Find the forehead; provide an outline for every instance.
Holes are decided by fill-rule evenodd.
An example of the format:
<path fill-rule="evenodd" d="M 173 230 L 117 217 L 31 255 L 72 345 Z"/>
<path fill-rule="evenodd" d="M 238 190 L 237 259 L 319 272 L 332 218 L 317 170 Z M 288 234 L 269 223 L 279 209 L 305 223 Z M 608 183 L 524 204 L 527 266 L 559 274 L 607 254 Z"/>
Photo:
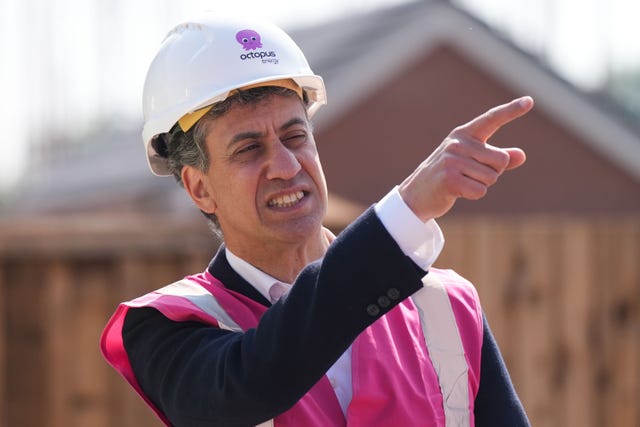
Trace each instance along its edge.
<path fill-rule="evenodd" d="M 302 102 L 296 95 L 289 96 L 271 95 L 260 100 L 248 103 L 242 102 L 237 102 L 230 106 L 228 110 L 218 117 L 212 118 L 207 122 L 206 131 L 206 139 L 212 136 L 225 139 L 233 136 L 238 132 L 245 132 L 249 131 L 260 132 L 266 131 L 269 126 L 276 129 L 295 118 L 301 118 L 306 124 L 308 121 L 306 111 Z"/>

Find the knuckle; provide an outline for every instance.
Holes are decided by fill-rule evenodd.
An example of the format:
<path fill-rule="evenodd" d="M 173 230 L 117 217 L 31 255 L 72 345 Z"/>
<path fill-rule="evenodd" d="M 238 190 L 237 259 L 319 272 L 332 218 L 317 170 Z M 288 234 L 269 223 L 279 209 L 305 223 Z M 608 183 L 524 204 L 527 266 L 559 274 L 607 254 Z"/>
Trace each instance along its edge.
<path fill-rule="evenodd" d="M 486 119 L 487 119 L 490 121 L 494 120 L 496 117 L 497 116 L 499 107 L 494 107 L 486 111 L 485 115 Z"/>
<path fill-rule="evenodd" d="M 492 174 L 489 174 L 486 180 L 486 184 L 489 186 L 493 185 L 498 181 L 499 175 L 495 173 L 490 173 Z"/>
<path fill-rule="evenodd" d="M 464 124 L 456 126 L 450 133 L 449 136 L 454 139 L 458 137 L 457 136 L 464 133 L 466 128 Z"/>
<path fill-rule="evenodd" d="M 487 193 L 487 187 L 482 185 L 478 184 L 469 189 L 468 193 L 465 197 L 471 200 L 477 200 L 483 198 Z"/>
<path fill-rule="evenodd" d="M 444 155 L 441 160 L 441 163 L 444 169 L 447 173 L 451 173 L 458 167 L 459 161 L 458 157 L 453 155 Z"/>
<path fill-rule="evenodd" d="M 504 151 L 500 150 L 499 149 L 496 153 L 496 159 L 497 167 L 498 165 L 500 171 L 504 170 L 508 165 L 510 160 L 510 158 L 509 154 Z"/>
<path fill-rule="evenodd" d="M 443 176 L 442 183 L 444 189 L 447 194 L 452 195 L 457 197 L 464 193 L 464 183 L 463 185 L 464 178 L 456 171 L 449 169 L 445 171 Z"/>
<path fill-rule="evenodd" d="M 465 149 L 465 144 L 463 140 L 456 138 L 452 138 L 447 140 L 444 146 L 443 153 L 451 155 L 462 155 Z"/>

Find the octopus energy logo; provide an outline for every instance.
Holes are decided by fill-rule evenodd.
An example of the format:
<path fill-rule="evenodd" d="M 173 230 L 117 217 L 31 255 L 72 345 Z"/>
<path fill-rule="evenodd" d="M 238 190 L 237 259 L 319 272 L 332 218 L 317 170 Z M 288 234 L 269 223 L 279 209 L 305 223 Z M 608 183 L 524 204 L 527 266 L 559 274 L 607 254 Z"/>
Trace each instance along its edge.
<path fill-rule="evenodd" d="M 236 35 L 236 40 L 243 46 L 244 50 L 254 50 L 262 47 L 261 36 L 256 31 L 247 29 L 239 31 Z"/>
<path fill-rule="evenodd" d="M 253 51 L 253 52 L 241 54 L 240 57 L 241 60 L 257 59 L 261 59 L 263 63 L 272 63 L 276 64 L 279 62 L 274 51 L 255 51 L 258 49 L 263 47 L 260 34 L 252 29 L 245 29 L 237 32 L 235 37 L 238 43 L 242 46 L 245 51 Z"/>

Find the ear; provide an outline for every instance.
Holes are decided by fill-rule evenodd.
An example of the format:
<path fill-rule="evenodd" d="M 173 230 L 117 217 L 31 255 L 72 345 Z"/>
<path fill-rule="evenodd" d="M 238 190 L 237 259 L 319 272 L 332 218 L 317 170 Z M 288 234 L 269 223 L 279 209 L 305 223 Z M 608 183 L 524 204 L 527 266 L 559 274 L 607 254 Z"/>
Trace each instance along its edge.
<path fill-rule="evenodd" d="M 182 182 L 186 191 L 199 209 L 204 212 L 210 214 L 214 214 L 217 206 L 210 184 L 209 179 L 205 173 L 198 169 L 192 166 L 183 166 L 181 173 Z"/>

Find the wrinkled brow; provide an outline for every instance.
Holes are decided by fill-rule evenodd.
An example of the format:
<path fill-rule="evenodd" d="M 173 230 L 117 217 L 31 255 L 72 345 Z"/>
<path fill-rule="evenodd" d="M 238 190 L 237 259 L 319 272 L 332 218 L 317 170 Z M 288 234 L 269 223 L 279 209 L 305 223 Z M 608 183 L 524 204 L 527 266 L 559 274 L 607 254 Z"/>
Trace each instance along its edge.
<path fill-rule="evenodd" d="M 258 139 L 264 136 L 264 132 L 250 131 L 239 133 L 233 136 L 229 143 L 229 147 L 233 146 L 239 142 L 249 139 Z M 295 117 L 284 123 L 281 127 L 280 125 L 279 131 L 284 131 L 294 126 L 299 125 L 303 125 L 307 126 L 308 122 L 303 118 L 299 117 Z"/>

